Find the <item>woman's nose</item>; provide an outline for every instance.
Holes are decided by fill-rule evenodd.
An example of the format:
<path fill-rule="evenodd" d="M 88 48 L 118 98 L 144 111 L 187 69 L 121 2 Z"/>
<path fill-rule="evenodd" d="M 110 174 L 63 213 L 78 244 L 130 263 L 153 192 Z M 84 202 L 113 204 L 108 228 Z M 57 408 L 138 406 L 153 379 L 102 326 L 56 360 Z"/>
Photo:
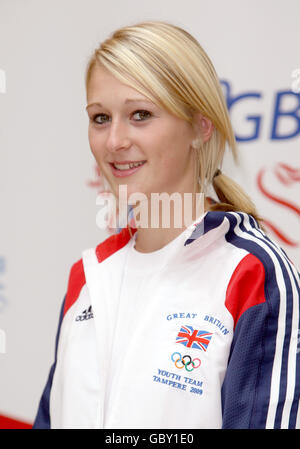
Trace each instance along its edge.
<path fill-rule="evenodd" d="M 127 126 L 119 120 L 120 121 L 111 122 L 111 124 L 108 132 L 107 143 L 106 141 L 107 149 L 108 151 L 113 152 L 120 150 L 129 148 L 130 146 L 130 139 L 129 139 Z"/>

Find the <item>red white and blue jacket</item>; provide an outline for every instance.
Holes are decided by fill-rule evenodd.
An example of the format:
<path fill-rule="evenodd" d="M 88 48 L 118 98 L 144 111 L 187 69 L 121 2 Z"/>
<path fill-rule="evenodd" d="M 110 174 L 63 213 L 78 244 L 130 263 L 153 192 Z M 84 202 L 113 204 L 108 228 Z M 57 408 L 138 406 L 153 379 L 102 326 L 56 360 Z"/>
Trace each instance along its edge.
<path fill-rule="evenodd" d="M 152 271 L 147 278 L 147 287 L 141 298 L 141 305 L 132 313 L 130 328 L 121 345 L 115 343 L 122 275 L 131 238 L 127 227 L 119 233 L 109 237 L 95 248 L 83 252 L 82 258 L 73 265 L 70 271 L 67 292 L 62 305 L 56 341 L 55 357 L 39 406 L 33 428 L 106 428 L 110 429 L 167 428 L 300 428 L 299 298 L 300 288 L 299 273 L 284 251 L 262 231 L 255 219 L 246 213 L 210 211 L 184 231 L 184 244 L 178 246 L 162 271 Z"/>

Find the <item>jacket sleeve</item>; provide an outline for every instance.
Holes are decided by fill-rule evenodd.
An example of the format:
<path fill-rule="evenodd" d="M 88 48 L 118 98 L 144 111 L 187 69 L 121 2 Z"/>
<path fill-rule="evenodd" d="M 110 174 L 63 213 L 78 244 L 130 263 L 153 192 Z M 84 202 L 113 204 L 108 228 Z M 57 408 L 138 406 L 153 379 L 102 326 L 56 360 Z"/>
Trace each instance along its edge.
<path fill-rule="evenodd" d="M 300 287 L 299 274 L 293 265 L 286 259 L 279 257 L 271 265 L 267 259 L 261 260 L 250 253 L 237 266 L 228 285 L 226 297 L 226 306 L 234 319 L 234 333 L 226 372 L 222 388 L 222 402 L 223 428 L 238 429 L 254 428 L 259 429 L 300 428 L 300 414 L 298 410 L 300 390 L 300 365 L 298 343 L 299 315 L 299 297 Z"/>
<path fill-rule="evenodd" d="M 50 403 L 50 396 L 53 379 L 57 363 L 58 346 L 60 337 L 61 328 L 64 317 L 68 311 L 76 301 L 78 298 L 82 288 L 86 282 L 85 277 L 82 258 L 73 264 L 70 270 L 68 280 L 67 291 L 61 307 L 57 332 L 55 346 L 55 357 L 48 376 L 47 382 L 41 397 L 36 417 L 33 426 L 34 429 L 47 429 L 51 428 L 51 421 L 49 405 Z"/>
<path fill-rule="evenodd" d="M 65 296 L 62 304 L 60 313 L 55 345 L 55 354 L 54 361 L 50 369 L 49 375 L 39 403 L 38 409 L 33 425 L 33 429 L 50 429 L 51 425 L 50 420 L 50 411 L 49 409 L 50 395 L 54 373 L 55 371 L 57 360 L 57 351 L 58 345 L 61 326 L 63 318 L 66 296 Z"/>

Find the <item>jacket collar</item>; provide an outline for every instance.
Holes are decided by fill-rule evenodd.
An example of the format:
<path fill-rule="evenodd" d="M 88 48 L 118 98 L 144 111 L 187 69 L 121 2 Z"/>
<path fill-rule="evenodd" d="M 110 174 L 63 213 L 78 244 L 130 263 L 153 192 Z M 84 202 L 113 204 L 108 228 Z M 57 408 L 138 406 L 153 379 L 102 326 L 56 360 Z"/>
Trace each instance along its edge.
<path fill-rule="evenodd" d="M 184 247 L 190 246 L 193 242 L 197 241 L 197 244 L 192 245 L 193 247 L 197 246 L 197 249 L 206 247 L 218 238 L 225 235 L 230 229 L 234 216 L 234 212 L 212 211 L 208 211 L 202 215 L 183 231 L 186 237 L 184 240 Z M 127 227 L 122 229 L 119 233 L 111 236 L 96 247 L 95 252 L 97 259 L 99 263 L 103 261 L 127 245 L 131 237 L 128 225 Z M 130 227 L 133 236 L 137 231 L 135 227 Z"/>

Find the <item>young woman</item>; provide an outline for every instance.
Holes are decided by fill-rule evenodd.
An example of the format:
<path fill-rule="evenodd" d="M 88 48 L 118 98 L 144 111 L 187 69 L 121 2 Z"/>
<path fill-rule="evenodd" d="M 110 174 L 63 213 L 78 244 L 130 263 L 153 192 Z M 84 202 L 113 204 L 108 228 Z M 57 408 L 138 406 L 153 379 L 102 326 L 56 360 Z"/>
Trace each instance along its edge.
<path fill-rule="evenodd" d="M 34 428 L 296 428 L 300 424 L 299 398 L 300 376 L 298 340 L 299 318 L 299 273 L 284 251 L 265 234 L 254 205 L 242 189 L 221 171 L 226 144 L 237 157 L 235 138 L 221 88 L 212 63 L 197 41 L 187 31 L 168 23 L 151 21 L 121 28 L 99 46 L 89 62 L 86 75 L 87 105 L 90 147 L 100 169 L 116 198 L 120 197 L 120 186 L 126 187 L 126 200 L 138 197 L 135 227 L 126 226 L 93 249 L 84 251 L 81 259 L 72 266 L 59 321 L 54 362 L 40 402 Z M 157 209 L 151 201 L 156 192 L 172 199 L 174 194 L 191 213 L 186 214 L 174 201 L 170 201 L 169 226 L 152 225 L 149 217 L 157 219 Z M 197 193 L 203 193 L 203 208 L 199 207 Z M 217 202 L 207 194 L 214 188 Z M 190 203 L 184 202 L 187 192 L 191 194 Z M 140 225 L 147 211 L 149 221 Z"/>

